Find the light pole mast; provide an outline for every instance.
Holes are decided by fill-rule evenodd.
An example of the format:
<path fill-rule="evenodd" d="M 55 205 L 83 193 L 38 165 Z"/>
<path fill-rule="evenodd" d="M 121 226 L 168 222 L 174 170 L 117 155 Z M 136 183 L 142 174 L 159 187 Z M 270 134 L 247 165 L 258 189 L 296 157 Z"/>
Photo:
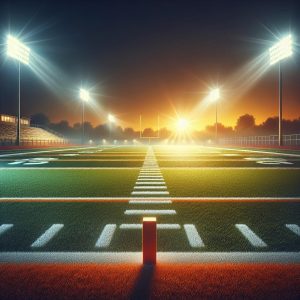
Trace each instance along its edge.
<path fill-rule="evenodd" d="M 90 99 L 89 91 L 85 90 L 86 89 L 81 88 L 79 94 L 80 98 L 82 101 L 82 118 L 81 122 L 82 128 L 81 143 L 84 144 L 84 133 L 85 135 L 84 128 L 84 112 L 85 107 L 84 106 L 86 101 L 87 103 Z"/>
<path fill-rule="evenodd" d="M 282 60 L 292 55 L 293 51 L 292 50 L 292 44 L 293 44 L 291 35 L 288 35 L 288 36 L 282 39 L 278 42 L 272 47 L 269 50 L 270 65 L 272 65 L 278 63 L 279 74 L 278 83 L 279 87 L 278 88 L 278 95 L 279 99 L 278 108 L 278 145 L 281 146 L 283 145 L 282 124 L 282 67 L 281 60 Z"/>
<path fill-rule="evenodd" d="M 9 35 L 8 34 L 7 41 L 7 55 L 17 60 L 18 62 L 18 113 L 17 117 L 16 136 L 16 145 L 19 146 L 21 142 L 21 63 L 26 64 L 24 65 L 29 65 L 30 51 L 30 49 L 13 36 Z"/>

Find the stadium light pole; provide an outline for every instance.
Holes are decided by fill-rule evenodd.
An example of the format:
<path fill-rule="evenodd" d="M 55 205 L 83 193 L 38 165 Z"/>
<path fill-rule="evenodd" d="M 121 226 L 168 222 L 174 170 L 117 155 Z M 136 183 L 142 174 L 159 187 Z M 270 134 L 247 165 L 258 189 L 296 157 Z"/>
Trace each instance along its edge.
<path fill-rule="evenodd" d="M 110 114 L 108 114 L 109 128 L 109 137 L 111 140 L 112 128 L 112 124 L 116 123 L 116 119 L 114 115 Z"/>
<path fill-rule="evenodd" d="M 210 91 L 210 100 L 216 103 L 215 112 L 215 141 L 217 144 L 218 140 L 218 101 L 220 98 L 220 90 L 219 88 L 215 88 Z"/>
<path fill-rule="evenodd" d="M 17 120 L 16 139 L 16 145 L 20 146 L 21 136 L 21 94 L 20 90 L 21 80 L 21 63 L 26 64 L 24 65 L 29 65 L 30 51 L 30 49 L 22 43 L 16 38 L 8 34 L 7 39 L 7 55 L 12 58 L 16 59 L 18 62 L 18 116 Z"/>
<path fill-rule="evenodd" d="M 270 65 L 274 65 L 274 64 L 278 63 L 279 77 L 279 83 L 278 81 L 279 87 L 278 93 L 279 99 L 279 107 L 278 120 L 279 118 L 278 127 L 278 143 L 281 147 L 283 143 L 282 138 L 282 77 L 281 60 L 285 59 L 293 54 L 292 49 L 292 37 L 293 36 L 289 35 L 288 36 L 282 39 L 269 49 Z"/>
<path fill-rule="evenodd" d="M 80 88 L 80 93 L 79 91 L 80 98 L 82 101 L 82 137 L 81 141 L 83 145 L 84 143 L 84 105 L 86 101 L 87 103 L 90 99 L 89 91 L 86 90 L 82 88 Z"/>

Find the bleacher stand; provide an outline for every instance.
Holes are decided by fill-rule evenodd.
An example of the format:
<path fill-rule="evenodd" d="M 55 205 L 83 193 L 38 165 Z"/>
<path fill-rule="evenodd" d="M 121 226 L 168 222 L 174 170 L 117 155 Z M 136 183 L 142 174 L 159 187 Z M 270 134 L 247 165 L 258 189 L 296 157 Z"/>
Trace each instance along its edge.
<path fill-rule="evenodd" d="M 22 117 L 21 122 L 21 145 L 45 145 L 66 144 L 67 140 L 62 136 L 54 132 L 44 128 L 32 126 L 30 126 L 30 120 Z M 16 117 L 0 114 L 0 146 L 10 145 L 14 145 L 16 138 L 16 130 L 17 122 Z"/>

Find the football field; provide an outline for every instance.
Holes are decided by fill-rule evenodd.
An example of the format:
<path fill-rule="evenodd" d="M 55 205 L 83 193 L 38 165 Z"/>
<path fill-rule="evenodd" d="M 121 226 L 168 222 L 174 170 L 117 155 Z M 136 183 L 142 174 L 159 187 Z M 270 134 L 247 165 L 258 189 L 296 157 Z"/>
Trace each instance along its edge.
<path fill-rule="evenodd" d="M 108 146 L 6 151 L 0 151 L 0 262 L 141 262 L 142 241 L 141 237 L 142 221 L 143 216 L 157 216 L 158 246 L 158 262 L 263 262 L 300 263 L 300 152 L 283 150 L 250 149 L 214 147 L 162 145 L 158 146 L 138 145 Z"/>

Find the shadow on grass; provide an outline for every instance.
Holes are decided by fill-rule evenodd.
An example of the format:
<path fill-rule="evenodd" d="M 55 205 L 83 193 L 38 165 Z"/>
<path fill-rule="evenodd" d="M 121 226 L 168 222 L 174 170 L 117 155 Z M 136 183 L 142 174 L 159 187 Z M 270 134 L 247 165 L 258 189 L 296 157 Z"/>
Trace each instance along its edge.
<path fill-rule="evenodd" d="M 132 292 L 130 298 L 130 299 L 134 300 L 141 299 L 150 299 L 151 291 L 151 286 L 152 284 L 155 267 L 154 265 L 150 265 L 144 264 L 146 265 L 143 265 L 138 276 Z"/>

